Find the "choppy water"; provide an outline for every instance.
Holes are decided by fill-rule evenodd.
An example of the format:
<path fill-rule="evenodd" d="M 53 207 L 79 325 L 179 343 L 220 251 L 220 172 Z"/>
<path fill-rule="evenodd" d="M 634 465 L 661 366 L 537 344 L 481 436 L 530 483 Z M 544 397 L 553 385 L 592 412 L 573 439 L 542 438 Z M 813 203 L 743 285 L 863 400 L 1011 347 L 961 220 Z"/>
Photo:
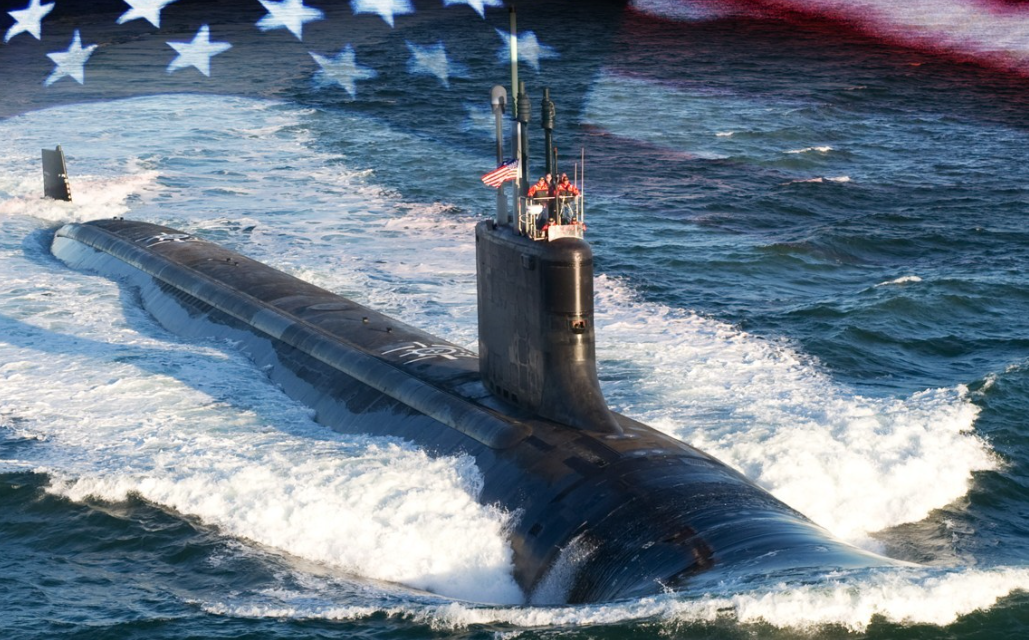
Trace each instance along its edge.
<path fill-rule="evenodd" d="M 813 571 L 787 583 L 747 574 L 711 593 L 669 594 L 637 601 L 573 607 L 528 607 L 512 578 L 504 526 L 513 516 L 477 504 L 478 472 L 468 459 L 433 459 L 402 441 L 339 435 L 320 427 L 230 344 L 188 342 L 166 332 L 114 281 L 69 269 L 49 253 L 53 230 L 65 222 L 120 215 L 172 225 L 211 239 L 474 349 L 476 339 L 472 227 L 489 211 L 493 196 L 477 179 L 493 162 L 490 125 L 474 118 L 440 124 L 453 105 L 433 105 L 417 83 L 352 100 L 320 92 L 302 71 L 261 95 L 168 94 L 37 108 L 0 121 L 0 629 L 10 638 L 351 637 L 1022 637 L 1029 619 L 1029 454 L 1029 350 L 1027 97 L 1020 81 L 991 71 L 810 26 L 744 16 L 664 21 L 623 8 L 604 12 L 573 35 L 605 43 L 545 63 L 529 83 L 553 83 L 562 124 L 560 149 L 586 148 L 589 235 L 597 258 L 598 351 L 603 388 L 613 408 L 676 435 L 722 458 L 845 540 L 925 566 L 848 574 Z M 58 142 L 68 153 L 75 200 L 71 204 L 40 200 L 39 149 Z M 564 42 L 570 27 L 545 15 L 539 39 Z M 397 118 L 396 103 L 416 104 L 412 118 Z M 490 56 L 475 62 L 505 78 Z"/>

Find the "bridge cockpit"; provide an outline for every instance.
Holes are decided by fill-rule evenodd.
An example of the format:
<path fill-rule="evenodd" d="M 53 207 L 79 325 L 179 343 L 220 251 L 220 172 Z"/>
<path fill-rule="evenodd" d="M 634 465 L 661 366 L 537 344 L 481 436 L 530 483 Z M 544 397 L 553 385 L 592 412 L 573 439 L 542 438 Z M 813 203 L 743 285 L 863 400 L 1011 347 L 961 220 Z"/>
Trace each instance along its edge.
<path fill-rule="evenodd" d="M 534 240 L 549 241 L 565 237 L 583 238 L 585 227 L 582 195 L 531 197 L 519 197 L 518 202 L 518 232 Z"/>

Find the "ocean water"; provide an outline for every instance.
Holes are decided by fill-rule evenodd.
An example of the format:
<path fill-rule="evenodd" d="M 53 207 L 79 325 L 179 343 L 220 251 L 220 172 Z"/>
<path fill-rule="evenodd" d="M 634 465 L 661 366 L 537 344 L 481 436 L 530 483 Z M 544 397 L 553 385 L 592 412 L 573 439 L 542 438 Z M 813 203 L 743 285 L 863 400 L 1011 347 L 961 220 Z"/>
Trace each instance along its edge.
<path fill-rule="evenodd" d="M 41 86 L 1 96 L 7 116 L 0 120 L 0 632 L 3 638 L 755 638 L 1022 638 L 1029 627 L 1029 277 L 1029 164 L 1029 89 L 1019 76 L 936 52 L 907 48 L 821 21 L 804 22 L 717 3 L 608 3 L 574 20 L 549 4 L 528 2 L 520 23 L 554 48 L 536 70 L 522 65 L 537 114 L 542 85 L 558 102 L 560 166 L 568 172 L 584 152 L 588 233 L 596 258 L 599 374 L 611 407 L 713 453 L 847 542 L 914 563 L 909 567 L 843 574 L 813 570 L 790 581 L 743 574 L 713 590 L 583 606 L 529 606 L 513 579 L 505 527 L 517 516 L 476 502 L 481 479 L 469 458 L 435 458 L 400 440 L 338 434 L 320 426 L 230 343 L 188 341 L 169 333 L 141 308 L 138 293 L 107 278 L 70 269 L 50 253 L 54 230 L 64 223 L 119 215 L 164 224 L 213 240 L 472 349 L 476 346 L 473 226 L 491 212 L 494 194 L 477 179 L 496 163 L 486 102 L 491 84 L 508 81 L 495 53 L 505 11 L 421 5 L 390 28 L 377 16 L 353 16 L 346 5 L 325 19 L 380 28 L 345 33 L 363 48 L 396 40 L 443 41 L 466 68 L 447 80 L 408 71 L 406 49 L 390 54 L 395 68 L 349 92 L 328 89 L 309 59 L 280 67 L 265 85 L 242 72 L 222 85 L 216 56 L 210 78 L 157 68 L 156 81 L 118 92 L 120 29 L 137 28 L 129 42 L 142 49 L 157 29 L 114 23 L 119 12 L 68 14 L 48 51 L 64 48 L 72 25 L 105 46 L 81 89 L 69 78 L 54 84 L 59 100 L 40 92 L 46 73 L 12 63 L 33 41 L 23 34 L 0 49 L 0 73 Z M 287 32 L 250 29 L 262 11 L 240 4 L 208 17 L 213 34 L 230 33 L 256 66 L 277 61 L 260 47 Z M 74 202 L 41 200 L 39 149 L 61 143 L 68 157 Z M 195 30 L 203 3 L 187 3 L 161 28 Z M 345 41 L 310 24 L 303 45 L 338 51 Z"/>

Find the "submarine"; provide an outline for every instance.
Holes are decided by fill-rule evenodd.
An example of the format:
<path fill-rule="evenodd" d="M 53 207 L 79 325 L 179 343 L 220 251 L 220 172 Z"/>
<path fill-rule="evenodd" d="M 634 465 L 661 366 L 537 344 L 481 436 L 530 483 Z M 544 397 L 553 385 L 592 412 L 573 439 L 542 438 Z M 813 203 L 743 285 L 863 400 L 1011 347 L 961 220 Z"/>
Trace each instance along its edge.
<path fill-rule="evenodd" d="M 497 189 L 497 215 L 475 225 L 479 350 L 472 351 L 190 233 L 147 222 L 117 218 L 67 224 L 55 232 L 52 253 L 71 267 L 101 273 L 140 290 L 144 307 L 167 328 L 188 338 L 228 340 L 246 353 L 290 396 L 313 408 L 316 421 L 340 432 L 403 438 L 438 456 L 471 455 L 483 477 L 479 501 L 512 514 L 509 536 L 515 579 L 532 604 L 597 603 L 696 589 L 733 575 L 780 574 L 811 568 L 848 570 L 893 565 L 899 562 L 848 545 L 717 458 L 607 407 L 598 378 L 595 348 L 593 253 L 585 235 L 584 194 L 529 197 L 528 126 L 531 108 L 523 85 L 513 79 L 512 133 L 513 173 Z M 44 151 L 46 193 L 70 196 L 63 153 Z M 552 142 L 554 107 L 546 94 L 541 104 L 547 172 L 557 174 Z M 506 111 L 506 89 L 497 85 L 490 96 L 497 123 L 497 161 L 504 161 L 502 122 Z"/>

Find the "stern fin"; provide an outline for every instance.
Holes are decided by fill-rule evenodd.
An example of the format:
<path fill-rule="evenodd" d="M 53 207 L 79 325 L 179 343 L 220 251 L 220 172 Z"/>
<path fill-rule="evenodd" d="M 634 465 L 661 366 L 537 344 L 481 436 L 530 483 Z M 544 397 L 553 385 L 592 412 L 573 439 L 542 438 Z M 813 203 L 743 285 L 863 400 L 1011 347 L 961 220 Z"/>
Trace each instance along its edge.
<path fill-rule="evenodd" d="M 65 158 L 62 147 L 58 145 L 55 150 L 42 149 L 42 163 L 44 187 L 44 197 L 51 198 L 56 200 L 71 201 L 71 193 L 67 173 Z"/>

